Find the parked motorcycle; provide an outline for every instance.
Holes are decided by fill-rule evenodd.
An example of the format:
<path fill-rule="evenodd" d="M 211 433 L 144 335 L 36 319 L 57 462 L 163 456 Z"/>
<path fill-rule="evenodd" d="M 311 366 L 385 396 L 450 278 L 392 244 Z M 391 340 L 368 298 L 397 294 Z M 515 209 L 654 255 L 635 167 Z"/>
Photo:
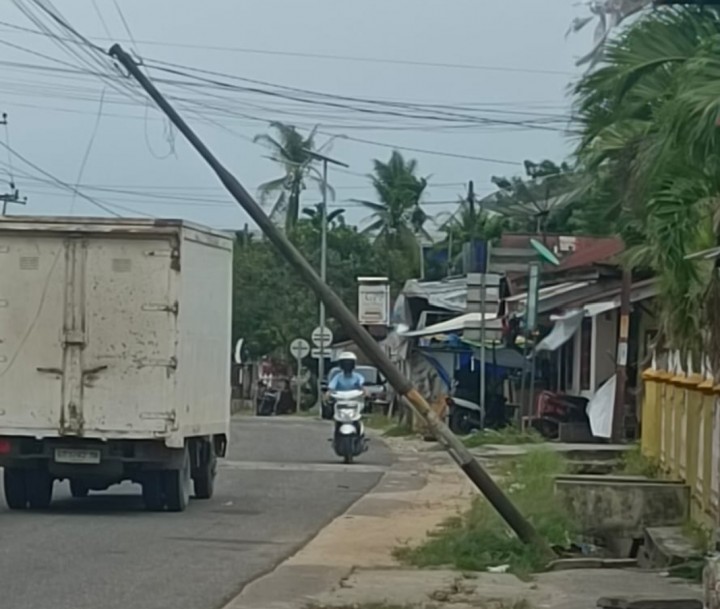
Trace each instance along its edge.
<path fill-rule="evenodd" d="M 365 404 L 365 393 L 361 390 L 354 390 L 350 391 L 340 391 L 331 393 L 331 400 L 333 407 L 334 433 L 332 442 L 336 454 L 343 458 L 344 462 L 348 464 L 353 462 L 354 458 L 358 456 L 367 450 L 367 443 L 362 417 Z"/>
<path fill-rule="evenodd" d="M 474 402 L 453 396 L 447 397 L 448 413 L 448 424 L 452 432 L 459 435 L 466 435 L 475 430 L 483 430 L 485 423 L 485 413 L 483 408 Z"/>

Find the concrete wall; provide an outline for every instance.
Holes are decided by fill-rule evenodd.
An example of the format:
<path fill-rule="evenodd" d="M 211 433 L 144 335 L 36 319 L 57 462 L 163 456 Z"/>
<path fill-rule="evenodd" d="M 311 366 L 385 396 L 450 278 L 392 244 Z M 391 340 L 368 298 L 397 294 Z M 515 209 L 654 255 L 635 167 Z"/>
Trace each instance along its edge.
<path fill-rule="evenodd" d="M 590 476 L 561 476 L 556 481 L 556 491 L 573 518 L 579 525 L 583 533 L 608 539 L 615 538 L 643 538 L 645 527 L 683 525 L 689 516 L 689 488 L 683 482 L 659 481 L 634 477 Z"/>

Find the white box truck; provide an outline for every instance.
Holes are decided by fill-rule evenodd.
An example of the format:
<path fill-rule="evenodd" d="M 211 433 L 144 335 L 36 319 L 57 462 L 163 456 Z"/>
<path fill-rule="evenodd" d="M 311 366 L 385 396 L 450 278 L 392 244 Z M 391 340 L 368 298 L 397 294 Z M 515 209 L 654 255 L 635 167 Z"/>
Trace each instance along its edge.
<path fill-rule="evenodd" d="M 192 484 L 196 498 L 212 497 L 218 458 L 226 455 L 229 433 L 230 403 L 231 308 L 233 240 L 228 235 L 181 221 L 30 217 L 4 217 L 0 219 L 0 455 L 6 501 L 10 509 L 44 509 L 50 504 L 55 480 L 69 480 L 73 496 L 80 497 L 128 479 L 140 484 L 147 509 L 181 511 L 188 505 Z"/>

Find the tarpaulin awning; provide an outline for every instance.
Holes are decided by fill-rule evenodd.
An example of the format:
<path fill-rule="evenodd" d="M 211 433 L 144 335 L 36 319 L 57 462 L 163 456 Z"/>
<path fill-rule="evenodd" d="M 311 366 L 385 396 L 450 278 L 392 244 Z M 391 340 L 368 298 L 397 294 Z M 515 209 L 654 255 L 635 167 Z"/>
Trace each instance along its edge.
<path fill-rule="evenodd" d="M 563 315 L 555 319 L 554 325 L 550 333 L 544 338 L 540 342 L 536 347 L 536 351 L 555 351 L 571 339 L 580 327 L 585 314 L 584 308 L 570 311 Z"/>
<path fill-rule="evenodd" d="M 462 331 L 468 328 L 475 328 L 478 324 L 482 323 L 483 317 L 483 313 L 468 313 L 446 321 L 431 325 L 423 329 L 403 332 L 397 332 L 400 336 L 406 338 L 430 336 Z M 486 329 L 493 330 L 502 330 L 502 320 L 495 314 L 487 313 L 485 316 Z"/>

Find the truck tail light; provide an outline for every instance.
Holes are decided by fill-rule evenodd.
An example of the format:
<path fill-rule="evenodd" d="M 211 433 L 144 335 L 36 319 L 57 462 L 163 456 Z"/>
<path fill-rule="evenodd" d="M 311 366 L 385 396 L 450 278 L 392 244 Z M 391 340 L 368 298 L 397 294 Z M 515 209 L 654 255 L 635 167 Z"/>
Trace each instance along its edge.
<path fill-rule="evenodd" d="M 9 454 L 12 450 L 12 444 L 10 440 L 6 438 L 0 438 L 0 455 L 5 455 Z"/>

